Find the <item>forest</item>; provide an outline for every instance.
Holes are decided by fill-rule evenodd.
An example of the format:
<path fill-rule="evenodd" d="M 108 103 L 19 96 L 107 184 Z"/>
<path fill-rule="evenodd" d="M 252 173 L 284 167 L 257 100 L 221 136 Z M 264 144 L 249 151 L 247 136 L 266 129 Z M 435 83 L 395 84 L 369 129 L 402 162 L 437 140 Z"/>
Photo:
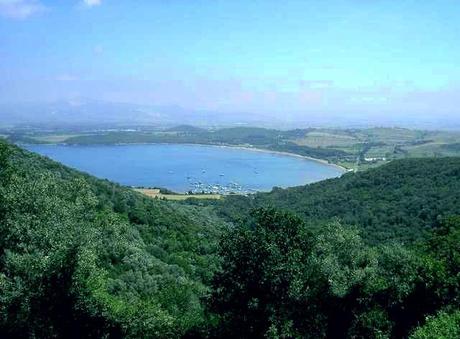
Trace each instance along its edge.
<path fill-rule="evenodd" d="M 4 141 L 0 141 L 0 337 L 111 338 L 373 338 L 460 338 L 460 158 L 401 159 L 380 167 L 305 186 L 255 194 L 248 197 L 232 196 L 213 202 L 196 201 L 176 202 L 150 199 L 126 187 L 73 170 L 51 160 L 31 153 Z"/>
<path fill-rule="evenodd" d="M 393 241 L 412 242 L 419 239 L 447 216 L 460 214 L 460 158 L 447 157 L 436 159 L 413 159 L 395 160 L 388 164 L 371 170 L 355 173 L 346 173 L 339 178 L 326 180 L 313 184 L 285 189 L 275 188 L 270 193 L 258 193 L 247 196 L 229 196 L 223 201 L 211 201 L 207 204 L 215 204 L 218 215 L 230 221 L 248 220 L 252 209 L 269 206 L 289 210 L 295 213 L 313 227 L 338 216 L 345 224 L 359 228 L 361 236 L 368 242 L 373 244 Z M 188 203 L 204 205 L 204 201 L 192 201 Z"/>

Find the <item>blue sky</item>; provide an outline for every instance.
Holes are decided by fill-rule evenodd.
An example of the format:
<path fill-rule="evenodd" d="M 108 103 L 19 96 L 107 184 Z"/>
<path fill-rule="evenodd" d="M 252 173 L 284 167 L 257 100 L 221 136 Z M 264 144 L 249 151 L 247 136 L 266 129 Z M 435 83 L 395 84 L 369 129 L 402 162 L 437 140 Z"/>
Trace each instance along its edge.
<path fill-rule="evenodd" d="M 311 1 L 301 0 L 144 0 L 85 0 L 48 1 L 44 0 L 0 0 L 0 101 L 42 101 L 91 99 L 161 105 L 177 105 L 192 109 L 279 114 L 375 114 L 386 115 L 423 114 L 460 116 L 458 101 L 460 94 L 460 1 L 350 0 Z"/>

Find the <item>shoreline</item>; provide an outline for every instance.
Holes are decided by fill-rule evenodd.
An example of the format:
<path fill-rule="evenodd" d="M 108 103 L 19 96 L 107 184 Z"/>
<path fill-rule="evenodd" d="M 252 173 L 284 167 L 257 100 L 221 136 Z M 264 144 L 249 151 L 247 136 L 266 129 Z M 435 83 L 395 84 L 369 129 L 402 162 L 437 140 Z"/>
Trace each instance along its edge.
<path fill-rule="evenodd" d="M 337 164 L 331 163 L 326 160 L 302 155 L 290 152 L 276 151 L 268 149 L 259 148 L 255 147 L 243 146 L 221 145 L 214 145 L 210 144 L 208 145 L 204 144 L 204 146 L 215 146 L 219 147 L 239 149 L 252 151 L 259 152 L 268 153 L 293 157 L 301 158 L 307 160 L 313 161 L 339 169 L 344 173 L 348 172 L 348 169 L 344 167 Z"/>
<path fill-rule="evenodd" d="M 123 143 L 101 144 L 70 144 L 63 142 L 59 143 L 35 144 L 26 144 L 29 145 L 48 145 L 53 146 L 53 145 L 76 146 L 110 146 L 117 145 L 121 146 L 130 145 L 178 145 L 201 146 L 206 146 L 228 148 L 244 150 L 258 152 L 269 153 L 277 155 L 281 155 L 286 156 L 295 157 L 320 163 L 324 165 L 330 166 L 340 170 L 343 172 L 342 174 L 346 173 L 350 170 L 346 168 L 337 164 L 331 163 L 326 160 L 302 155 L 296 153 L 286 152 L 254 147 L 255 146 L 231 145 L 208 144 L 198 143 L 133 143 Z"/>

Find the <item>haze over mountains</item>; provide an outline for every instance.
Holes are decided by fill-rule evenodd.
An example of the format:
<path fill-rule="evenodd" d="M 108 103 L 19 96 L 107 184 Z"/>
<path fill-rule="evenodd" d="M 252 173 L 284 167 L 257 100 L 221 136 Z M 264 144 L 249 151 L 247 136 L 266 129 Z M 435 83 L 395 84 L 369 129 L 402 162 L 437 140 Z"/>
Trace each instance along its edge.
<path fill-rule="evenodd" d="M 16 103 L 0 104 L 0 120 L 3 124 L 18 125 L 97 125 L 111 124 L 120 125 L 164 125 L 182 123 L 192 123 L 196 125 L 235 124 L 241 122 L 245 124 L 263 122 L 270 123 L 270 120 L 262 116 L 241 114 L 225 115 L 218 112 L 188 110 L 177 106 L 152 106 L 124 103 L 116 103 L 91 100 L 78 100 L 76 101 L 62 101 L 46 103 Z"/>
<path fill-rule="evenodd" d="M 357 113 L 337 114 L 329 114 L 310 112 L 291 114 L 281 112 L 275 115 L 267 112 L 258 114 L 241 112 L 228 113 L 224 112 L 189 109 L 179 106 L 162 106 L 112 102 L 87 99 L 81 100 L 46 102 L 0 103 L 0 127 L 15 126 L 37 126 L 60 127 L 64 126 L 117 127 L 139 125 L 150 126 L 164 126 L 182 124 L 188 124 L 205 127 L 214 126 L 234 126 L 238 125 L 259 126 L 274 128 L 321 127 L 361 128 L 374 126 L 415 128 L 424 129 L 460 129 L 460 118 L 454 114 L 439 114 L 435 116 L 431 114 L 413 114 L 389 115 L 383 114 L 365 115 Z"/>
<path fill-rule="evenodd" d="M 26 0 L 0 0 L 0 123 L 41 124 L 173 124 L 184 123 L 203 126 L 241 124 L 280 128 L 397 126 L 424 129 L 459 128 L 458 99 L 460 95 L 460 48 L 458 43 L 460 15 L 458 2 L 448 0 L 439 2 L 333 0 L 326 2 L 298 1 L 200 1 L 199 5 L 190 1 L 136 1 L 136 5 L 119 1 L 86 1 Z"/>

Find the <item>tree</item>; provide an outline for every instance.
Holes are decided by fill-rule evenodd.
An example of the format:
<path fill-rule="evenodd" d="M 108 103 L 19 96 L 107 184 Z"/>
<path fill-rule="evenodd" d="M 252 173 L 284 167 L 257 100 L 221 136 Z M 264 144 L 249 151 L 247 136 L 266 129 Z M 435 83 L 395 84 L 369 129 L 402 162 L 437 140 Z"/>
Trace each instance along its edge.
<path fill-rule="evenodd" d="M 449 313 L 445 311 L 440 311 L 436 316 L 428 317 L 426 324 L 416 329 L 410 337 L 412 339 L 449 339 L 460 338 L 460 311 L 456 311 L 452 313 Z"/>
<path fill-rule="evenodd" d="M 220 251 L 223 261 L 222 269 L 215 278 L 211 306 L 213 311 L 221 316 L 221 330 L 227 335 L 242 337 L 271 337 L 275 338 L 308 337 L 314 338 L 346 334 L 353 325 L 355 318 L 354 311 L 358 310 L 358 296 L 360 289 L 375 271 L 376 261 L 374 255 L 364 244 L 355 230 L 344 228 L 337 222 L 325 225 L 319 235 L 315 235 L 308 230 L 301 220 L 291 214 L 270 209 L 258 209 L 253 214 L 256 220 L 255 227 L 241 226 L 230 232 L 222 241 Z M 355 323 L 355 332 L 359 326 Z"/>
<path fill-rule="evenodd" d="M 432 258 L 435 271 L 431 274 L 435 276 L 434 284 L 441 304 L 454 304 L 460 307 L 460 220 L 460 216 L 451 216 L 441 221 L 440 226 L 434 229 L 425 246 L 425 252 Z"/>

